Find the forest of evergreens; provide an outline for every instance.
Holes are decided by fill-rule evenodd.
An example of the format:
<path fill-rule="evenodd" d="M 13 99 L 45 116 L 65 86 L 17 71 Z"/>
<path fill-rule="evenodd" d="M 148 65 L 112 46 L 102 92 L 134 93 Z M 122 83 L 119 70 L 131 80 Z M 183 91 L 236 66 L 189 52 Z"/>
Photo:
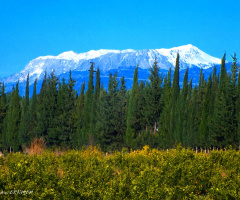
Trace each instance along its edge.
<path fill-rule="evenodd" d="M 138 80 L 138 67 L 136 67 L 133 79 L 133 84 L 130 90 L 126 89 L 124 77 L 118 78 L 117 73 L 109 75 L 108 89 L 106 90 L 101 83 L 99 69 L 94 73 L 94 63 L 91 64 L 87 89 L 83 82 L 79 94 L 75 88 L 75 81 L 69 71 L 69 81 L 61 80 L 53 73 L 45 75 L 39 95 L 37 92 L 37 80 L 35 81 L 33 94 L 29 96 L 29 74 L 24 97 L 19 96 L 18 82 L 9 94 L 5 93 L 4 83 L 0 83 L 0 150 L 21 151 L 25 146 L 29 146 L 33 139 L 43 137 L 48 147 L 53 148 L 79 149 L 83 146 L 93 146 L 100 145 L 101 149 L 105 151 L 121 150 L 123 147 L 137 149 L 147 145 L 153 148 L 171 148 L 180 143 L 185 147 L 196 148 L 230 148 L 228 147 L 238 148 L 240 141 L 240 82 L 236 54 L 232 56 L 231 72 L 227 73 L 225 65 L 225 53 L 221 63 L 221 73 L 216 75 L 216 66 L 209 77 L 205 77 L 201 69 L 198 86 L 192 86 L 192 80 L 188 80 L 188 69 L 186 69 L 182 89 L 179 85 L 179 55 L 177 55 L 174 73 L 170 68 L 167 77 L 161 74 L 156 60 L 150 69 L 149 80 L 145 82 Z M 173 72 L 173 79 L 170 78 Z"/>

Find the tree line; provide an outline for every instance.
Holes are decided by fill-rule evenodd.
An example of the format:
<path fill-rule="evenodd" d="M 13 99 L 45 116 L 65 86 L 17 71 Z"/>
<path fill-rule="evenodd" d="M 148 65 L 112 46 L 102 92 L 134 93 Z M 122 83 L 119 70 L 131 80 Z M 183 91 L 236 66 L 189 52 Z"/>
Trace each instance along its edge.
<path fill-rule="evenodd" d="M 48 147 L 72 148 L 77 149 L 90 145 L 99 145 L 105 151 L 120 150 L 124 147 L 136 149 L 146 145 L 156 148 L 171 148 L 180 143 L 185 147 L 195 147 L 208 148 L 217 147 L 222 148 L 231 146 L 237 149 L 240 144 L 240 85 L 239 70 L 235 53 L 232 57 L 231 73 L 227 73 L 225 65 L 225 53 L 221 61 L 221 69 L 220 74 L 216 74 L 216 66 L 206 80 L 201 68 L 198 85 L 193 87 L 192 79 L 188 80 L 188 67 L 185 72 L 182 89 L 179 85 L 179 54 L 177 54 L 176 63 L 172 79 L 171 67 L 165 77 L 161 72 L 156 59 L 153 65 L 149 70 L 149 81 L 138 81 L 138 65 L 135 69 L 132 88 L 127 91 L 125 77 L 117 78 L 117 72 L 109 75 L 108 89 L 104 88 L 100 78 L 100 70 L 94 71 L 94 63 L 91 64 L 87 89 L 84 82 L 81 86 L 80 94 L 74 88 L 76 82 L 69 71 L 69 80 L 59 79 L 54 72 L 50 74 L 45 73 L 40 92 L 37 95 L 37 80 L 35 80 L 33 94 L 29 97 L 29 74 L 26 83 L 25 97 L 20 97 L 19 92 L 19 83 L 15 85 L 10 93 L 5 93 L 4 83 L 0 83 L 0 149 L 5 150 L 10 148 L 14 151 L 21 151 L 24 146 L 28 146 L 34 138 L 44 138 Z"/>

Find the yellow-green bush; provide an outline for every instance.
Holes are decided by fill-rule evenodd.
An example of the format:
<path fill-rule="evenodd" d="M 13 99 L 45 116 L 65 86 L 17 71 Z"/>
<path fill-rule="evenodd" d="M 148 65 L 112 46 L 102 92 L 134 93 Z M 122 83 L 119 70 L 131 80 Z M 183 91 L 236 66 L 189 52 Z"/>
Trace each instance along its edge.
<path fill-rule="evenodd" d="M 196 153 L 189 150 L 181 149 L 172 149 L 168 151 L 160 151 L 146 146 L 141 150 L 128 153 L 125 151 L 112 153 L 107 155 L 95 148 L 90 148 L 80 151 L 69 151 L 62 153 L 57 153 L 46 151 L 41 155 L 27 155 L 20 153 L 11 153 L 4 158 L 0 157 L 0 199 L 108 199 L 240 199 L 240 153 L 234 150 L 222 151 L 213 151 L 209 154 L 201 153 Z"/>

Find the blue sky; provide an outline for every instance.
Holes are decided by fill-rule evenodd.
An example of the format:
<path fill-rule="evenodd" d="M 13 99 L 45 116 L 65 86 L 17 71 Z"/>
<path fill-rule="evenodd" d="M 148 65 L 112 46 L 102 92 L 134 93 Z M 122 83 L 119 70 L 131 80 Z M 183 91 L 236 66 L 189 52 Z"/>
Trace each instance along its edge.
<path fill-rule="evenodd" d="M 78 53 L 86 52 L 90 50 L 109 49 L 144 49 L 167 48 L 188 44 L 192 44 L 210 55 L 221 58 L 226 50 L 228 60 L 230 60 L 230 55 L 236 52 L 239 59 L 240 49 L 240 16 L 239 12 L 240 4 L 240 0 L 181 0 L 140 0 L 121 0 L 117 1 L 111 0 L 88 0 L 83 1 L 79 0 L 0 0 L 0 78 L 16 72 L 20 72 L 30 60 L 40 56 L 51 55 L 57 55 L 63 52 L 71 50 Z"/>

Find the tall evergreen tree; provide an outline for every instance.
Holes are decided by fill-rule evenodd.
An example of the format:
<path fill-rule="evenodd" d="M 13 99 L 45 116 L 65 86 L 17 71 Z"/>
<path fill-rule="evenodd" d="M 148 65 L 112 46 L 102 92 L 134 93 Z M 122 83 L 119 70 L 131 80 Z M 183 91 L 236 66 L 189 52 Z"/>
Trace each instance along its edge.
<path fill-rule="evenodd" d="M 237 134 L 238 132 L 237 138 L 238 146 L 240 150 L 240 68 L 238 65 L 238 75 L 237 88 L 236 103 L 236 112 L 238 123 L 238 127 Z M 237 59 L 235 54 L 234 53 L 233 59 L 233 63 L 237 63 Z"/>
<path fill-rule="evenodd" d="M 236 147 L 238 144 L 238 123 L 237 104 L 238 103 L 237 100 L 238 96 L 237 91 L 237 76 L 238 78 L 237 71 L 238 69 L 237 64 L 237 60 L 235 52 L 234 55 L 232 57 L 233 61 L 231 66 L 231 70 L 230 79 L 228 90 L 229 90 L 227 97 L 228 110 L 229 122 L 229 132 L 228 139 L 227 143 L 230 145 L 234 145 Z"/>
<path fill-rule="evenodd" d="M 47 125 L 46 134 L 45 138 L 46 138 L 47 145 L 52 146 L 56 146 L 58 143 L 57 138 L 58 140 L 58 133 L 57 133 L 55 120 L 57 116 L 57 106 L 58 86 L 59 80 L 56 76 L 54 70 L 50 75 L 47 80 L 47 95 L 45 100 L 43 103 L 45 107 L 47 115 Z"/>
<path fill-rule="evenodd" d="M 84 101 L 83 113 L 82 115 L 83 123 L 82 134 L 84 137 L 82 138 L 85 145 L 89 143 L 90 131 L 90 126 L 91 118 L 93 110 L 92 106 L 93 102 L 94 88 L 93 81 L 93 77 L 94 69 L 93 71 L 94 63 L 91 63 L 89 78 L 88 85 L 88 89 L 87 89 Z"/>
<path fill-rule="evenodd" d="M 97 121 L 96 117 L 97 109 L 99 101 L 100 91 L 100 72 L 99 67 L 96 72 L 95 90 L 94 92 L 92 104 L 92 112 L 90 126 L 90 135 L 89 139 L 90 139 L 92 145 L 96 145 L 97 141 L 96 131 L 95 126 L 96 128 L 96 119 Z"/>
<path fill-rule="evenodd" d="M 225 55 L 226 57 L 225 53 L 224 55 L 221 62 L 221 69 L 220 80 L 216 98 L 214 110 L 214 113 L 211 125 L 212 132 L 211 137 L 211 144 L 220 147 L 222 147 L 226 145 L 226 137 L 228 137 L 228 131 L 229 125 L 228 123 L 229 119 L 227 115 L 228 115 L 227 94 L 227 90 L 229 78 L 226 72 L 225 61 Z"/>
<path fill-rule="evenodd" d="M 10 148 L 14 151 L 18 151 L 20 147 L 19 138 L 18 140 L 19 129 L 21 117 L 20 99 L 19 92 L 19 81 L 16 85 L 16 90 L 14 86 L 13 88 L 13 92 L 10 100 L 9 107 L 6 118 L 5 122 L 6 124 L 6 130 L 4 131 L 5 143 L 6 144 L 5 148 Z"/>
<path fill-rule="evenodd" d="M 155 58 L 155 61 L 152 67 L 151 69 L 150 67 L 150 74 L 148 78 L 149 80 L 149 82 L 147 82 L 146 89 L 146 95 L 147 113 L 147 118 L 148 124 L 151 128 L 153 127 L 155 133 L 157 127 L 157 123 L 159 119 L 160 115 L 162 111 L 162 107 L 160 99 L 161 99 L 162 91 L 161 84 L 162 86 L 162 76 L 160 73 L 160 69 L 157 64 L 157 60 Z"/>
<path fill-rule="evenodd" d="M 74 114 L 74 120 L 75 124 L 74 125 L 75 129 L 74 134 L 72 140 L 72 147 L 76 148 L 80 148 L 83 144 L 84 146 L 83 140 L 84 142 L 84 136 L 81 131 L 82 130 L 83 122 L 82 116 L 84 104 L 84 100 L 85 94 L 84 96 L 85 86 L 85 82 L 83 82 L 81 86 L 81 90 L 80 94 L 76 100 L 76 108 Z"/>
<path fill-rule="evenodd" d="M 66 130 L 64 138 L 63 137 L 64 143 L 63 141 L 64 145 L 65 146 L 70 144 L 70 140 L 72 137 L 74 133 L 74 122 L 73 118 L 74 114 L 75 104 L 76 95 L 77 93 L 75 89 L 74 89 L 76 82 L 77 81 L 72 78 L 72 73 L 70 69 L 69 75 L 69 79 L 66 90 L 66 94 L 65 113 L 64 117 L 65 119 L 65 124 Z"/>
<path fill-rule="evenodd" d="M 187 146 L 190 147 L 197 147 L 198 145 L 198 134 L 197 117 L 197 88 L 196 85 L 193 89 L 192 95 L 189 103 L 188 114 L 187 129 L 188 127 L 187 136 Z"/>
<path fill-rule="evenodd" d="M 203 105 L 201 120 L 201 121 L 199 129 L 199 146 L 206 148 L 206 147 L 210 147 L 209 136 L 209 123 L 211 120 L 210 115 L 211 109 L 210 111 L 211 101 L 211 95 L 212 79 L 211 74 L 210 74 L 207 85 L 206 93 L 204 98 Z"/>
<path fill-rule="evenodd" d="M 23 99 L 23 103 L 21 115 L 21 120 L 19 134 L 19 142 L 21 146 L 26 145 L 30 142 L 29 127 L 30 123 L 29 108 L 29 75 L 28 73 L 26 84 L 25 97 Z"/>
<path fill-rule="evenodd" d="M 37 98 L 38 100 L 37 91 L 37 78 L 34 82 L 34 86 L 33 93 L 30 103 L 29 118 L 30 122 L 29 120 L 29 136 L 31 142 L 35 136 L 36 138 L 36 132 L 35 132 L 36 130 L 35 129 L 37 125 Z"/>
<path fill-rule="evenodd" d="M 162 101 L 164 106 L 163 107 L 163 111 L 160 117 L 159 126 L 159 130 L 160 134 L 159 141 L 160 146 L 164 148 L 168 148 L 174 144 L 174 140 L 172 132 L 170 132 L 170 122 L 169 113 L 171 109 L 170 105 L 171 91 L 171 67 L 168 72 L 168 76 L 165 76 L 164 81 L 163 90 Z"/>
<path fill-rule="evenodd" d="M 68 137 L 69 132 L 68 121 L 71 120 L 71 117 L 70 120 L 68 115 L 67 116 L 68 108 L 67 110 L 69 98 L 68 97 L 68 89 L 67 84 L 64 78 L 62 80 L 62 83 L 59 79 L 58 82 L 58 88 L 56 106 L 56 111 L 54 120 L 55 124 L 53 126 L 55 130 L 53 131 L 56 132 L 56 136 L 55 140 L 56 140 L 55 144 L 62 147 L 66 147 L 69 138 Z"/>
<path fill-rule="evenodd" d="M 119 89 L 119 82 L 117 79 L 117 72 L 113 76 L 110 72 L 108 88 L 108 94 L 104 91 L 102 92 L 97 114 L 97 131 L 99 142 L 101 146 L 104 150 L 120 150 L 123 146 L 123 137 L 125 133 L 126 129 L 125 111 L 126 97 L 125 81 L 123 77 L 121 80 L 121 85 Z"/>
<path fill-rule="evenodd" d="M 4 83 L 1 83 L 0 81 L 0 148 L 2 149 L 4 145 L 3 131 L 4 129 L 4 120 L 6 116 L 7 101 L 6 99 L 5 88 Z"/>
<path fill-rule="evenodd" d="M 38 137 L 46 136 L 47 134 L 48 121 L 47 108 L 47 103 L 48 105 L 47 98 L 47 72 L 45 71 L 44 77 L 41 88 L 38 100 L 37 101 L 37 105 L 36 110 L 37 110 L 36 114 L 37 120 L 37 125 L 35 129 L 35 136 Z"/>
<path fill-rule="evenodd" d="M 141 128 L 139 122 L 140 117 L 139 114 L 140 110 L 138 103 L 139 103 L 137 98 L 139 95 L 138 96 L 139 91 L 138 80 L 138 65 L 135 69 L 134 73 L 133 84 L 130 95 L 130 97 L 127 109 L 127 122 L 126 141 L 126 145 L 129 147 L 133 147 L 133 140 L 136 136 L 136 133 L 140 131 Z"/>
<path fill-rule="evenodd" d="M 176 63 L 175 69 L 174 71 L 172 87 L 171 91 L 170 108 L 171 106 L 170 115 L 170 133 L 173 134 L 174 138 L 174 142 L 175 144 L 179 142 L 180 142 L 178 136 L 176 127 L 177 127 L 178 114 L 177 105 L 178 105 L 180 89 L 179 84 L 179 55 L 177 52 Z"/>
<path fill-rule="evenodd" d="M 177 141 L 183 143 L 183 138 L 186 138 L 186 133 L 187 115 L 187 111 L 186 106 L 187 102 L 188 86 L 188 67 L 185 72 L 184 78 L 183 81 L 183 86 L 180 94 L 179 101 L 178 110 L 179 108 L 178 116 L 177 133 Z"/>

